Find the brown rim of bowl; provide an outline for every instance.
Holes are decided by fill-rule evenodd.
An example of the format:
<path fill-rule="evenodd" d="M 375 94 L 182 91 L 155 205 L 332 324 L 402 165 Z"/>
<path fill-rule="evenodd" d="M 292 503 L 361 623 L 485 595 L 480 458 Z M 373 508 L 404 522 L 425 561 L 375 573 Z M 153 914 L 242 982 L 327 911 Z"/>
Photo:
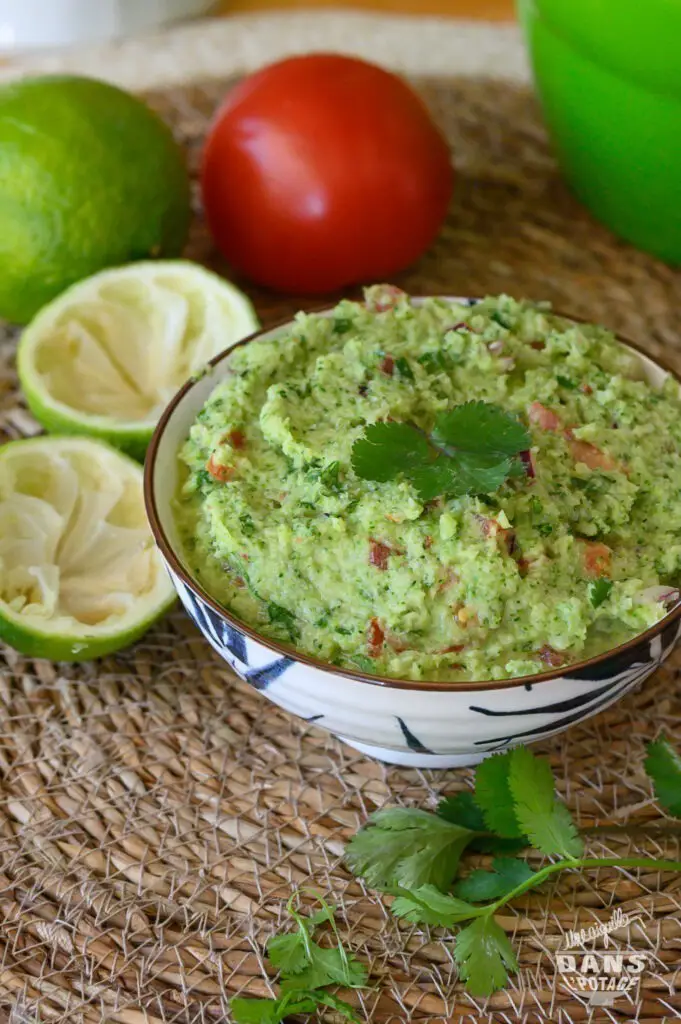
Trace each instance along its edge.
<path fill-rule="evenodd" d="M 339 675 L 354 681 L 395 689 L 443 692 L 459 692 L 519 688 L 559 678 L 569 671 L 579 671 L 601 663 L 613 656 L 622 653 L 656 637 L 672 622 L 681 615 L 681 601 L 656 624 L 622 644 L 588 659 L 542 673 L 498 680 L 478 681 L 440 682 L 428 680 L 410 680 L 365 674 L 357 670 L 338 667 L 306 654 L 289 645 L 283 644 L 266 637 L 234 616 L 216 601 L 185 569 L 166 536 L 159 519 L 152 483 L 154 466 L 163 432 L 177 405 L 198 381 L 191 377 L 178 391 L 165 408 L 156 426 L 146 454 L 144 466 L 144 497 L 148 519 L 157 545 L 171 570 L 193 592 L 236 629 L 277 654 L 333 675 Z M 230 355 L 234 350 L 292 323 L 290 317 L 266 328 L 262 328 L 237 342 L 211 359 L 207 365 L 214 368 Z M 649 355 L 643 348 L 616 333 L 617 340 L 646 358 L 675 379 L 681 388 L 681 379 L 671 367 Z M 553 314 L 578 323 L 592 323 L 585 318 L 571 316 L 552 310 Z M 335 307 L 320 306 L 305 311 L 319 314 Z M 446 296 L 410 295 L 410 298 L 447 298 Z"/>

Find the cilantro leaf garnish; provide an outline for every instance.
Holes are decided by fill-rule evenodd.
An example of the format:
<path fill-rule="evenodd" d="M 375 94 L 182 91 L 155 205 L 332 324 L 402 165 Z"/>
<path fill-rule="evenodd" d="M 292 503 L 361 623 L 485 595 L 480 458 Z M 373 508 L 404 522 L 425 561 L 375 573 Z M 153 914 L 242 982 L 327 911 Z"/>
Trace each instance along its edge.
<path fill-rule="evenodd" d="M 467 989 L 475 996 L 488 996 L 506 984 L 509 971 L 514 972 L 518 971 L 518 963 L 509 938 L 492 916 L 480 916 L 458 933 L 454 949 L 454 956 L 459 968 L 460 977 L 466 982 Z"/>
<path fill-rule="evenodd" d="M 311 960 L 309 951 L 312 946 L 312 933 L 320 925 L 328 921 L 333 921 L 333 914 L 330 908 L 325 905 L 322 909 L 306 919 L 300 918 L 297 931 L 278 936 L 271 937 L 267 945 L 267 956 L 271 963 L 285 976 L 296 974 L 304 970 Z"/>
<path fill-rule="evenodd" d="M 461 825 L 474 831 L 486 831 L 486 825 L 480 809 L 475 802 L 471 792 L 464 790 L 441 799 L 436 808 L 437 815 L 450 823 Z"/>
<path fill-rule="evenodd" d="M 427 466 L 433 454 L 426 435 L 408 424 L 387 422 L 369 425 L 364 436 L 354 443 L 352 451 L 352 464 L 357 476 L 382 482 L 392 479 L 402 472 L 408 477 L 414 472 Z"/>
<path fill-rule="evenodd" d="M 533 846 L 545 853 L 561 854 L 565 856 L 578 856 L 582 851 L 583 844 L 579 838 L 568 810 L 555 796 L 553 776 L 548 762 L 534 756 L 527 748 L 517 747 L 512 751 L 489 758 L 480 765 L 476 773 L 476 801 L 482 810 L 488 828 L 502 836 L 511 837 L 527 836 Z"/>
<path fill-rule="evenodd" d="M 665 738 L 661 738 L 647 745 L 647 756 L 644 763 L 645 771 L 653 781 L 655 794 L 660 804 L 672 815 L 681 818 L 681 756 L 676 752 Z"/>
<path fill-rule="evenodd" d="M 322 909 L 310 917 L 303 917 L 296 907 L 299 895 L 296 890 L 288 901 L 287 909 L 297 925 L 297 931 L 272 938 L 267 947 L 267 954 L 272 966 L 279 970 L 282 994 L 272 999 L 236 997 L 229 1002 L 234 1024 L 276 1024 L 295 1014 L 312 1014 L 321 1004 L 331 1007 L 356 1024 L 360 1021 L 351 1005 L 326 990 L 328 986 L 341 986 L 345 988 L 361 988 L 367 985 L 368 971 L 342 944 L 331 908 L 320 896 L 316 896 Z M 329 921 L 337 941 L 337 946 L 320 946 L 312 937 L 315 927 Z"/>
<path fill-rule="evenodd" d="M 267 944 L 267 956 L 274 967 L 278 969 L 283 979 L 300 974 L 314 961 L 315 950 L 320 949 L 311 937 L 317 927 L 327 921 L 333 921 L 333 913 L 327 905 L 323 903 L 322 910 L 305 919 L 291 907 L 290 912 L 298 926 L 297 931 L 272 937 Z"/>
<path fill-rule="evenodd" d="M 309 963 L 308 955 L 306 948 L 305 938 L 302 932 L 299 930 L 292 933 L 273 937 L 267 944 L 267 955 L 272 965 L 286 975 L 294 975 L 303 971 Z"/>
<path fill-rule="evenodd" d="M 458 451 L 503 459 L 511 457 L 530 447 L 531 439 L 525 427 L 514 417 L 495 405 L 475 400 L 438 415 L 433 433 L 435 440 Z"/>
<path fill-rule="evenodd" d="M 310 958 L 303 970 L 299 970 L 282 980 L 282 992 L 294 990 L 312 990 L 336 984 L 345 988 L 361 988 L 366 986 L 368 974 L 366 967 L 339 947 L 333 948 L 321 947 L 312 941 L 309 947 Z"/>
<path fill-rule="evenodd" d="M 346 849 L 346 860 L 353 873 L 364 878 L 369 885 L 385 889 L 398 886 L 413 890 L 429 884 L 445 890 L 456 872 L 461 855 L 476 833 L 467 828 L 450 823 L 426 811 L 395 807 L 374 812 L 367 825 L 351 839 Z"/>
<path fill-rule="evenodd" d="M 297 974 L 307 966 L 310 960 L 308 951 L 313 931 L 322 924 L 333 920 L 333 914 L 330 907 L 324 905 L 321 909 L 305 920 L 301 920 L 297 931 L 272 937 L 267 944 L 267 956 L 271 963 L 284 975 Z"/>
<path fill-rule="evenodd" d="M 510 788 L 509 779 L 511 752 L 497 754 L 485 759 L 477 768 L 475 780 L 475 800 L 482 812 L 487 828 L 500 836 L 519 839 L 524 833 L 519 825 L 514 810 L 514 803 Z"/>
<path fill-rule="evenodd" d="M 437 815 L 452 823 L 461 825 L 479 833 L 471 842 L 468 849 L 484 853 L 515 853 L 527 846 L 529 841 L 523 836 L 510 838 L 500 836 L 488 830 L 482 811 L 476 802 L 472 793 L 468 791 L 462 791 L 442 799 L 439 803 L 436 810 Z"/>
<path fill-rule="evenodd" d="M 535 848 L 547 854 L 555 854 L 567 857 L 578 857 L 583 851 L 583 844 L 567 807 L 556 798 L 552 771 L 547 761 L 537 757 L 526 747 L 518 747 L 511 751 L 508 782 L 513 801 L 516 819 L 521 829 L 527 834 Z"/>
<path fill-rule="evenodd" d="M 528 432 L 516 418 L 494 405 L 475 400 L 438 415 L 430 435 L 410 424 L 389 422 L 368 425 L 363 436 L 355 441 L 352 451 L 352 467 L 360 478 L 384 482 L 402 475 L 412 483 L 424 501 L 445 493 L 453 496 L 495 492 L 510 476 L 520 474 L 517 457 L 520 452 L 528 449 L 531 442 Z"/>
<path fill-rule="evenodd" d="M 590 583 L 588 587 L 589 600 L 594 608 L 598 607 L 608 598 L 613 586 L 613 581 L 603 577 L 601 577 Z"/>
<path fill-rule="evenodd" d="M 477 869 L 456 884 L 454 891 L 456 895 L 463 900 L 479 901 L 496 899 L 511 892 L 520 884 L 533 878 L 534 872 L 525 861 L 515 858 L 501 857 L 493 859 L 491 871 Z"/>
<path fill-rule="evenodd" d="M 425 885 L 413 890 L 398 890 L 399 894 L 392 903 L 391 912 L 396 916 L 414 923 L 422 923 L 434 926 L 450 928 L 459 922 L 470 919 L 481 912 L 481 908 L 477 908 L 462 899 L 443 893 L 433 885 Z"/>
<path fill-rule="evenodd" d="M 513 473 L 513 461 L 509 459 L 499 461 L 498 457 L 479 454 L 471 456 L 462 452 L 458 456 L 441 458 L 436 465 L 426 468 L 413 477 L 412 481 L 423 500 L 430 500 L 445 493 L 454 497 L 470 494 L 486 494 L 496 492 Z"/>
<path fill-rule="evenodd" d="M 288 1017 L 297 1014 L 308 1014 L 314 1012 L 317 1004 L 315 1000 L 306 995 L 289 993 L 282 997 L 274 999 L 235 997 L 230 1000 L 230 1008 L 234 1024 L 279 1024 Z"/>

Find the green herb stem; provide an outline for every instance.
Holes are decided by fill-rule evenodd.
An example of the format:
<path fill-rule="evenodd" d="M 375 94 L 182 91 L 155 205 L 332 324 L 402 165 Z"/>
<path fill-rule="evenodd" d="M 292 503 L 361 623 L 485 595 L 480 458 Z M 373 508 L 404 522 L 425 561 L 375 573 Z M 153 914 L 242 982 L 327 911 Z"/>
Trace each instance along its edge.
<path fill-rule="evenodd" d="M 663 871 L 676 871 L 681 872 L 681 862 L 641 857 L 634 857 L 622 858 L 614 857 L 610 858 L 572 858 L 564 859 L 548 865 L 540 870 L 495 902 L 488 905 L 485 909 L 488 913 L 493 914 L 510 901 L 542 883 L 553 874 L 570 869 L 611 867 L 624 868 L 647 868 Z"/>
<path fill-rule="evenodd" d="M 315 894 L 318 901 L 327 914 L 334 935 L 337 941 L 339 955 L 345 971 L 349 977 L 350 967 L 347 954 L 344 946 L 333 914 L 328 904 L 321 895 Z"/>
<path fill-rule="evenodd" d="M 313 960 L 313 955 L 311 945 L 311 936 L 306 921 L 297 910 L 294 904 L 300 905 L 300 892 L 304 890 L 294 890 L 286 905 L 287 911 L 296 923 L 302 936 L 305 952 L 308 960 Z"/>

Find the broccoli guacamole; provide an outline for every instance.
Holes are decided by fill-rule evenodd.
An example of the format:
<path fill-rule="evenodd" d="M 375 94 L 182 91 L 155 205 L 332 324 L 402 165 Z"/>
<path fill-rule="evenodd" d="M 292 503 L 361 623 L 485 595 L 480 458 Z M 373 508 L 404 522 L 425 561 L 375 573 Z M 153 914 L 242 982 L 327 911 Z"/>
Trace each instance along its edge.
<path fill-rule="evenodd" d="M 532 674 L 563 666 L 617 645 L 661 619 L 676 599 L 681 573 L 681 398 L 672 378 L 658 390 L 644 381 L 638 359 L 603 328 L 578 324 L 552 314 L 548 307 L 496 296 L 471 308 L 432 298 L 417 306 L 398 289 L 378 286 L 367 291 L 365 304 L 342 301 L 329 316 L 302 314 L 278 337 L 238 347 L 228 358 L 229 371 L 202 408 L 180 453 L 182 482 L 175 506 L 188 566 L 204 587 L 234 615 L 263 634 L 337 666 L 405 679 L 488 680 Z M 428 486 L 419 482 L 413 449 L 427 453 Z M 437 440 L 443 422 L 455 421 L 461 441 Z M 515 447 L 502 451 L 502 428 L 514 436 Z M 370 448 L 379 433 L 392 447 Z M 356 457 L 361 446 L 374 463 Z"/>

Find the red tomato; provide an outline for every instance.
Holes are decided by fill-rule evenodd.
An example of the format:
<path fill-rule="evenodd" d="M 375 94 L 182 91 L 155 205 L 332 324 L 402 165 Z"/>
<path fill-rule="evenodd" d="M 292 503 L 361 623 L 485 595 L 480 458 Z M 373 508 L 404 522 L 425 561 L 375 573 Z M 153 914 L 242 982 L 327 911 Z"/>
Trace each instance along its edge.
<path fill-rule="evenodd" d="M 321 293 L 356 283 L 387 279 L 416 259 L 431 243 L 445 216 L 452 188 L 452 171 L 448 147 L 422 102 L 396 75 L 358 59 L 328 53 L 286 59 L 246 78 L 228 96 L 210 132 L 203 155 L 202 192 L 208 223 L 219 249 L 234 268 L 259 283 L 279 290 L 303 293 Z"/>

